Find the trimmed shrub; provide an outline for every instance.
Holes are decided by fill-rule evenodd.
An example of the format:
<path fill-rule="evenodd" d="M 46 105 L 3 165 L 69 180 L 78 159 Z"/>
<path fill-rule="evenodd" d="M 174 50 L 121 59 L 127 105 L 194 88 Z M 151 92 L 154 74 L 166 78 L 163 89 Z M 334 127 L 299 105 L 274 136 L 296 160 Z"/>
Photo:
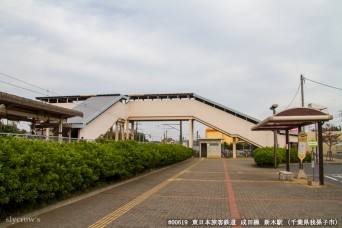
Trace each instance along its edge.
<path fill-rule="evenodd" d="M 156 168 L 176 163 L 191 157 L 194 150 L 178 145 L 154 144 L 141 144 L 134 141 L 129 141 L 111 142 L 103 144 L 98 143 L 76 142 L 69 144 L 22 139 L 18 139 L 11 137 L 0 137 L 0 220 L 11 214 L 43 206 L 51 202 L 69 197 L 75 194 L 80 193 L 104 183 L 109 183 L 114 180 L 119 180 L 126 179 L 143 172 Z"/>
<path fill-rule="evenodd" d="M 263 148 L 259 148 L 255 150 L 254 149 L 253 156 L 255 161 L 258 166 L 263 167 L 274 167 L 274 152 L 273 147 L 265 147 Z M 284 160 L 283 155 L 281 152 L 280 148 L 278 148 L 276 149 L 276 153 L 277 165 L 278 165 Z"/>
<path fill-rule="evenodd" d="M 258 167 L 274 167 L 274 148 L 272 147 L 265 147 L 263 148 L 259 148 L 255 150 L 254 149 L 253 156 L 255 161 Z M 276 148 L 277 166 L 278 168 L 279 164 L 287 163 L 286 162 L 286 149 L 284 148 Z M 297 154 L 297 150 L 291 148 L 290 153 L 290 163 L 295 163 L 299 162 L 298 156 Z M 303 161 L 304 162 L 310 162 L 311 160 L 311 154 L 309 153 Z"/>

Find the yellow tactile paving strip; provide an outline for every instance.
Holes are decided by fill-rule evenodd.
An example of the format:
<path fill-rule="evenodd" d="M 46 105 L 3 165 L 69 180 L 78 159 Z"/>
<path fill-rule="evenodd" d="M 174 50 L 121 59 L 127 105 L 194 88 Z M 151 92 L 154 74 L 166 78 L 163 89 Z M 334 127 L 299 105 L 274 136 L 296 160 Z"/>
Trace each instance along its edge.
<path fill-rule="evenodd" d="M 97 228 L 104 227 L 112 222 L 132 209 L 147 199 L 160 190 L 166 186 L 171 182 L 175 180 L 182 175 L 200 163 L 203 159 L 202 159 L 197 162 L 191 166 L 183 170 L 167 180 L 159 184 L 141 195 L 133 200 L 104 217 L 88 227 L 91 228 Z"/>

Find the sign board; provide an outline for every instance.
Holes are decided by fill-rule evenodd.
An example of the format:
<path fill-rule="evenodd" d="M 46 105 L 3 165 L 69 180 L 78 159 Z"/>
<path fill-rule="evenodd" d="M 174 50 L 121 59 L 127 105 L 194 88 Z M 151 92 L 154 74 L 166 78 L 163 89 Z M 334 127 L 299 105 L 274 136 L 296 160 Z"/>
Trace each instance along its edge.
<path fill-rule="evenodd" d="M 306 156 L 307 137 L 307 136 L 306 132 L 302 131 L 299 133 L 298 140 L 298 157 L 301 161 L 301 163 Z"/>
<path fill-rule="evenodd" d="M 290 132 L 293 133 L 298 133 L 298 128 L 294 128 L 296 129 L 291 129 Z"/>
<path fill-rule="evenodd" d="M 308 143 L 308 144 L 310 148 L 314 148 L 317 147 L 317 141 L 315 140 L 310 140 Z"/>

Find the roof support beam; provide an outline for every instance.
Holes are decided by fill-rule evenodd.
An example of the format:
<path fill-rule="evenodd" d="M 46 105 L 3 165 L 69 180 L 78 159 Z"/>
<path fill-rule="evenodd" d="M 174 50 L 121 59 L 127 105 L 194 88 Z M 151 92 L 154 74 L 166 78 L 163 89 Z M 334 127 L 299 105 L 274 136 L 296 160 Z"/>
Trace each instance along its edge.
<path fill-rule="evenodd" d="M 9 110 L 5 107 L 6 108 L 2 107 L 0 110 L 0 116 L 4 116 L 5 118 L 11 116 L 21 117 L 19 118 L 28 121 L 30 121 L 30 119 L 35 119 L 41 121 L 47 122 L 52 121 L 59 121 L 60 119 L 60 118 L 49 116 L 44 115 L 40 114 L 27 112 L 23 111 L 15 110 Z M 66 119 L 62 119 L 65 121 L 66 121 Z"/>

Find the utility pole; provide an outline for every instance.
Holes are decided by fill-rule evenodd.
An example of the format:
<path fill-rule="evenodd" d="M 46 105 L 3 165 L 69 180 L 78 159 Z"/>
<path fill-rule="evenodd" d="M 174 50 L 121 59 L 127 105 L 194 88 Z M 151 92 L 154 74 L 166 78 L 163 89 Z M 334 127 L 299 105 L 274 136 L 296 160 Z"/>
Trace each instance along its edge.
<path fill-rule="evenodd" d="M 301 84 L 301 106 L 304 107 L 304 81 L 305 79 L 303 75 L 300 76 Z M 299 162 L 299 169 L 303 169 L 303 165 L 302 162 Z M 302 130 L 298 131 L 298 135 L 300 131 L 305 131 L 305 127 L 301 127 L 301 129 Z"/>
<path fill-rule="evenodd" d="M 301 104 L 303 108 L 304 106 L 304 81 L 305 79 L 303 75 L 302 74 L 300 78 L 301 82 Z"/>
<path fill-rule="evenodd" d="M 180 132 L 179 135 L 179 144 L 182 144 L 183 140 L 182 131 L 182 121 L 181 119 L 179 124 L 162 124 L 162 125 L 170 127 L 170 128 L 167 129 L 174 129 Z M 180 126 L 180 129 L 175 128 L 177 127 L 172 127 L 175 125 Z M 166 139 L 167 137 L 167 130 L 166 132 Z"/>
<path fill-rule="evenodd" d="M 302 74 L 300 78 L 301 82 L 301 105 L 304 109 L 305 106 L 304 99 L 304 85 L 305 79 L 303 75 Z M 300 132 L 301 131 L 307 132 L 306 131 L 306 127 L 304 126 L 302 126 L 300 131 L 298 131 L 298 135 Z M 299 162 L 299 169 L 302 170 L 303 170 L 303 162 Z M 304 174 L 305 176 L 305 173 Z"/>

